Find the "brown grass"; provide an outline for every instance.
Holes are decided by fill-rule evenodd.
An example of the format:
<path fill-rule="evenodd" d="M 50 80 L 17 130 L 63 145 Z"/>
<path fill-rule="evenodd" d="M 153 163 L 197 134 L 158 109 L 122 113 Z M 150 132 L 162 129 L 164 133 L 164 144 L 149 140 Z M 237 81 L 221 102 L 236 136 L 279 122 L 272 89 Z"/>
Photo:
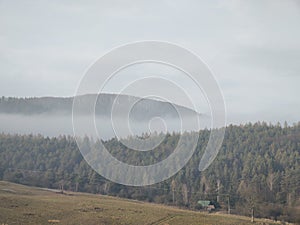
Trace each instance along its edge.
<path fill-rule="evenodd" d="M 14 224 L 80 224 L 84 225 L 103 224 L 163 224 L 167 225 L 202 224 L 216 224 L 229 225 L 252 224 L 250 218 L 239 216 L 216 214 L 210 214 L 185 210 L 156 204 L 152 204 L 106 196 L 81 193 L 73 193 L 69 195 L 58 194 L 52 191 L 44 190 L 37 188 L 14 184 L 6 182 L 0 181 L 0 224 L 5 224 L 9 225 Z M 277 224 L 267 220 L 256 220 L 254 224 Z"/>

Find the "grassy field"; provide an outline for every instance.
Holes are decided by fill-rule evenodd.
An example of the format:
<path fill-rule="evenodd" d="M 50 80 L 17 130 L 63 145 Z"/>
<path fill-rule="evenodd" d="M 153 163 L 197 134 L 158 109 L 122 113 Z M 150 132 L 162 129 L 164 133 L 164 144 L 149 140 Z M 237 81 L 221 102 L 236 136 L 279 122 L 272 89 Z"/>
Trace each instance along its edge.
<path fill-rule="evenodd" d="M 105 224 L 161 224 L 168 225 L 217 224 L 231 225 L 252 224 L 250 218 L 238 216 L 188 211 L 156 204 L 147 203 L 99 195 L 80 193 L 57 194 L 53 191 L 31 187 L 0 181 L 0 225 L 5 224 L 9 225 L 14 224 L 80 224 L 84 225 Z M 276 224 L 269 221 L 256 219 L 255 224 Z"/>

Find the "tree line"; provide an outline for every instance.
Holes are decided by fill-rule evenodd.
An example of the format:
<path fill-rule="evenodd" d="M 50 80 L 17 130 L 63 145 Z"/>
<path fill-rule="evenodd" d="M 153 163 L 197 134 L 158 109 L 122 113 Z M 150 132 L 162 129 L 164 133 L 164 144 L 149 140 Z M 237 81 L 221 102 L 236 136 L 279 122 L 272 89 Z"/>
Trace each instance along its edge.
<path fill-rule="evenodd" d="M 293 221 L 299 221 L 300 191 L 300 123 L 291 126 L 275 124 L 259 123 L 236 126 L 231 125 L 227 127 L 223 144 L 217 157 L 207 170 L 202 172 L 198 171 L 198 165 L 209 138 L 210 130 L 204 130 L 200 131 L 196 150 L 186 166 L 175 175 L 166 181 L 154 185 L 143 187 L 131 187 L 117 184 L 107 180 L 92 170 L 83 158 L 73 137 L 68 136 L 46 137 L 39 135 L 22 135 L 0 134 L 0 179 L 28 185 L 51 188 L 57 188 L 65 190 L 104 194 L 195 209 L 199 209 L 198 200 L 210 200 L 220 210 L 224 210 L 243 215 L 251 215 L 253 209 L 256 217 L 266 217 L 278 220 Z M 134 165 L 148 165 L 159 161 L 171 154 L 179 139 L 179 133 L 167 134 L 162 142 L 155 150 L 146 152 L 132 151 L 115 138 L 103 142 L 112 155 L 119 159 Z M 93 148 L 98 142 L 86 136 L 83 140 L 89 148 Z"/>

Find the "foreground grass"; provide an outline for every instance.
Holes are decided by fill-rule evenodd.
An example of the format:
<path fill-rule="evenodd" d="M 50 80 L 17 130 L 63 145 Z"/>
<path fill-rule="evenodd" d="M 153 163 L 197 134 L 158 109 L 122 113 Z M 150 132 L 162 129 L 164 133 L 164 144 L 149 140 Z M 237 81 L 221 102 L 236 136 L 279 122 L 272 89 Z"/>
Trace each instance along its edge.
<path fill-rule="evenodd" d="M 211 214 L 189 211 L 160 205 L 140 202 L 99 195 L 79 193 L 71 193 L 67 195 L 58 194 L 52 191 L 46 190 L 0 181 L 0 224 L 55 224 L 75 224 L 89 225 L 100 224 L 162 224 L 166 225 L 201 224 L 220 224 L 229 225 L 252 224 L 250 218 L 230 215 Z M 257 219 L 254 224 L 276 224 L 269 221 Z"/>

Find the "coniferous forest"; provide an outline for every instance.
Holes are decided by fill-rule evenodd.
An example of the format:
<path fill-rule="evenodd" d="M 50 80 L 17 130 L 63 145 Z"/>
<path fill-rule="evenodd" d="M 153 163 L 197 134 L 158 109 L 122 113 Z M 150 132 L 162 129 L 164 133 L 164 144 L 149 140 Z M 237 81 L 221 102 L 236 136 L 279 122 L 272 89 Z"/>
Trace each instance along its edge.
<path fill-rule="evenodd" d="M 93 171 L 83 158 L 73 137 L 68 136 L 46 137 L 39 135 L 22 135 L 0 134 L 0 179 L 28 185 L 49 188 L 61 189 L 65 191 L 75 191 L 96 193 L 165 204 L 197 210 L 201 210 L 201 206 L 196 203 L 200 200 L 210 200 L 218 210 L 249 216 L 253 210 L 256 217 L 265 217 L 280 220 L 299 222 L 300 218 L 300 123 L 291 126 L 278 124 L 274 125 L 258 122 L 259 123 L 236 126 L 231 125 L 227 127 L 224 142 L 217 157 L 207 170 L 199 172 L 198 165 L 209 137 L 209 130 L 200 130 L 198 144 L 194 154 L 186 166 L 174 176 L 163 182 L 154 185 L 143 187 L 130 187 L 117 184 L 105 179 Z M 136 165 L 144 165 L 153 163 L 167 157 L 171 153 L 179 138 L 178 133 L 168 134 L 158 148 L 145 154 L 137 152 L 131 153 L 118 139 L 113 139 L 103 142 L 113 156 L 122 160 L 126 154 L 126 161 Z M 94 141 L 86 137 L 84 141 L 93 147 Z"/>

